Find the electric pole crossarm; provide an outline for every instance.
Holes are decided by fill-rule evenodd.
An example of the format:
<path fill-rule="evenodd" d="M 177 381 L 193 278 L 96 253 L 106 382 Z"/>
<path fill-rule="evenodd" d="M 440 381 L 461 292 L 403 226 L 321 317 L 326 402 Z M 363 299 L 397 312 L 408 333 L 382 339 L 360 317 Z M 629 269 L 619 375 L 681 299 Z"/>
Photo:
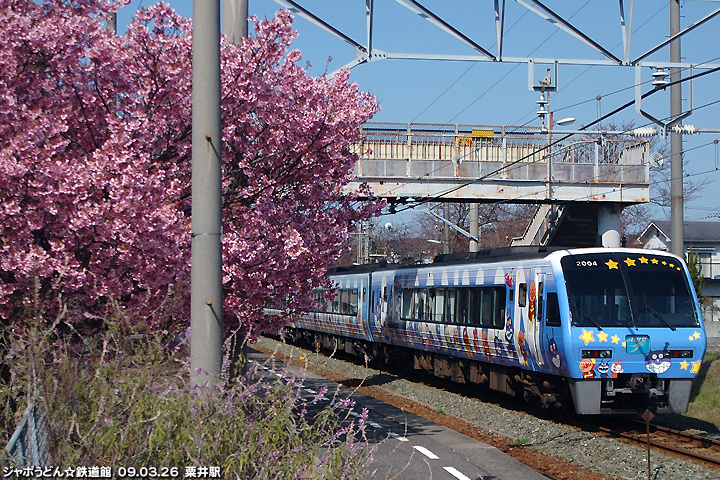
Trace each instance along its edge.
<path fill-rule="evenodd" d="M 624 60 L 626 64 L 629 64 L 630 59 L 630 55 L 632 24 L 633 9 L 634 5 L 634 0 L 629 0 L 629 13 L 626 18 L 624 4 L 624 0 L 619 0 L 619 4 L 621 20 L 621 26 L 624 50 Z"/>
<path fill-rule="evenodd" d="M 533 7 L 522 0 L 517 0 L 517 2 L 546 20 L 554 24 L 559 28 L 565 31 L 577 39 L 588 45 L 613 61 L 615 65 L 622 64 L 622 61 L 596 42 L 590 38 L 568 22 L 537 0 L 531 0 L 534 4 L 538 6 L 541 10 Z"/>
<path fill-rule="evenodd" d="M 496 33 L 497 55 L 498 60 L 502 60 L 502 53 L 504 24 L 505 8 L 505 0 L 495 0 L 495 13 Z"/>
<path fill-rule="evenodd" d="M 341 39 L 355 48 L 367 53 L 367 48 L 349 37 L 307 10 L 291 0 L 274 0 L 275 2 L 294 13 L 298 15 L 317 26 L 325 30 L 335 36 Z"/>
<path fill-rule="evenodd" d="M 399 3 L 415 13 L 419 15 L 438 27 L 486 56 L 493 61 L 497 59 L 489 52 L 472 40 L 449 24 L 415 0 L 395 0 Z"/>
<path fill-rule="evenodd" d="M 720 14 L 720 8 L 719 8 L 702 18 L 692 25 L 673 35 L 667 39 L 632 61 L 631 64 L 635 64 L 661 48 L 669 44 L 707 21 Z M 677 59 L 676 61 L 678 62 L 681 60 Z M 671 62 L 673 61 L 671 58 Z"/>

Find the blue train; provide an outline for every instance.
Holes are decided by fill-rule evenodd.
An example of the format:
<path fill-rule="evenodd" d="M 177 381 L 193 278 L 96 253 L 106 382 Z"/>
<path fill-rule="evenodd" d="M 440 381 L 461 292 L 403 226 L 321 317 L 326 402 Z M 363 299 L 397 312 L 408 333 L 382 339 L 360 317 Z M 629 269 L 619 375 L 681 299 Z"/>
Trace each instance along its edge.
<path fill-rule="evenodd" d="M 657 413 L 686 413 L 693 379 L 698 373 L 706 348 L 706 337 L 698 303 L 686 265 L 681 258 L 664 252 L 619 248 L 551 249 L 532 247 L 511 247 L 465 254 L 440 255 L 432 264 L 403 266 L 371 265 L 332 269 L 330 277 L 335 287 L 332 291 L 316 290 L 316 311 L 298 315 L 285 333 L 291 337 L 420 370 L 461 383 L 485 384 L 491 389 L 522 397 L 545 408 L 572 408 L 579 414 L 634 414 L 649 407 Z"/>

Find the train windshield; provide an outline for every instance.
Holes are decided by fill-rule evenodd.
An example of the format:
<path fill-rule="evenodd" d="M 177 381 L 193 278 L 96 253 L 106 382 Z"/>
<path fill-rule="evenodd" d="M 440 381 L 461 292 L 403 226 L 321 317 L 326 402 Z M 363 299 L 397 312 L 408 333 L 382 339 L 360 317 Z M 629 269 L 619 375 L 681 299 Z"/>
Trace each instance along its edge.
<path fill-rule="evenodd" d="M 663 328 L 692 327 L 700 325 L 691 289 L 683 270 L 677 259 L 648 253 L 612 253 L 577 255 L 564 257 L 561 262 L 564 273 L 573 325 L 593 327 L 656 327 Z"/>

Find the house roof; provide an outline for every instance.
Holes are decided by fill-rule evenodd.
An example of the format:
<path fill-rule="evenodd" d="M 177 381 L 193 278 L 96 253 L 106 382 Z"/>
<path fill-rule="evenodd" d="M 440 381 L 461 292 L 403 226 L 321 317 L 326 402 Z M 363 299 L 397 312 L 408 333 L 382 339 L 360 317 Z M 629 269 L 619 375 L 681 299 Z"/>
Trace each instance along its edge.
<path fill-rule="evenodd" d="M 720 242 L 720 221 L 707 222 L 699 221 L 689 221 L 684 223 L 684 243 L 701 242 Z M 670 239 L 670 221 L 665 221 L 653 220 L 639 237 L 643 238 L 650 228 L 654 226 L 664 235 Z"/>

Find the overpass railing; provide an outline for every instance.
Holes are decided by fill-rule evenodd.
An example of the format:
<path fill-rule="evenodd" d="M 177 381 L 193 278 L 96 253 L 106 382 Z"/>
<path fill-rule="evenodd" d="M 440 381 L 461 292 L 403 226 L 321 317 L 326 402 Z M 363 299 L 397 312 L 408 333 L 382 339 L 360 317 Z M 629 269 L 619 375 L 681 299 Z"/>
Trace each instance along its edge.
<path fill-rule="evenodd" d="M 583 132 L 558 142 L 569 131 L 543 132 L 536 128 L 452 125 L 369 123 L 362 128 L 362 140 L 356 145 L 359 158 L 355 172 L 359 179 L 385 179 L 420 178 L 432 180 L 489 178 L 487 179 L 547 181 L 550 177 L 554 182 L 613 184 L 623 183 L 640 184 L 649 183 L 648 146 L 647 141 L 605 132 Z"/>

